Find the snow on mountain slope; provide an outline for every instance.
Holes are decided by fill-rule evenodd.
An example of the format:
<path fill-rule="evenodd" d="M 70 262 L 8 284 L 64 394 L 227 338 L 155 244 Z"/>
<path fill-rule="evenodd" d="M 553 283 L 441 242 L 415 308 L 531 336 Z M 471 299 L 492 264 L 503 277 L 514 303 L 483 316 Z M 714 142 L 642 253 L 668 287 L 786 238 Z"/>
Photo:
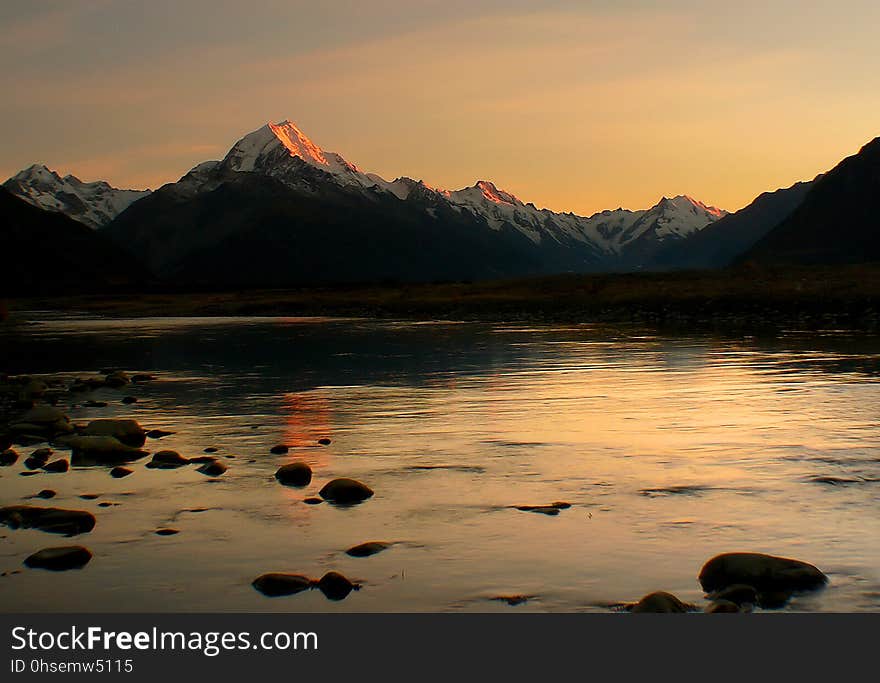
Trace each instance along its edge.
<path fill-rule="evenodd" d="M 645 237 L 649 235 L 660 241 L 668 239 L 684 238 L 726 215 L 727 212 L 704 204 L 685 195 L 680 195 L 670 199 L 663 197 L 657 204 L 642 215 L 626 230 L 622 233 L 621 243 L 625 244 Z"/>
<path fill-rule="evenodd" d="M 42 209 L 63 213 L 95 229 L 103 227 L 132 203 L 150 194 L 150 190 L 130 190 L 114 188 L 104 181 L 84 182 L 72 175 L 62 177 L 43 165 L 35 164 L 5 181 L 4 187 L 17 196 Z"/>
<path fill-rule="evenodd" d="M 309 139 L 295 123 L 286 120 L 276 124 L 270 123 L 246 135 L 236 142 L 221 162 L 207 162 L 196 167 L 180 180 L 180 190 L 188 192 L 209 189 L 219 183 L 224 173 L 235 172 L 262 173 L 300 190 L 313 191 L 314 178 L 304 178 L 304 168 L 311 168 L 323 172 L 327 181 L 356 190 L 388 192 L 402 201 L 445 202 L 458 211 L 468 211 L 494 230 L 501 230 L 508 226 L 520 232 L 537 245 L 547 240 L 564 245 L 588 245 L 593 251 L 609 255 L 619 254 L 629 243 L 639 239 L 669 240 L 683 238 L 723 216 L 724 212 L 684 196 L 662 200 L 651 209 L 639 211 L 620 209 L 601 212 L 588 217 L 567 213 L 558 213 L 524 202 L 488 181 L 478 181 L 474 186 L 452 191 L 434 188 L 422 182 L 403 177 L 388 181 L 375 173 L 365 173 L 338 154 L 325 151 Z M 426 212 L 433 217 L 436 213 L 428 205 Z"/>

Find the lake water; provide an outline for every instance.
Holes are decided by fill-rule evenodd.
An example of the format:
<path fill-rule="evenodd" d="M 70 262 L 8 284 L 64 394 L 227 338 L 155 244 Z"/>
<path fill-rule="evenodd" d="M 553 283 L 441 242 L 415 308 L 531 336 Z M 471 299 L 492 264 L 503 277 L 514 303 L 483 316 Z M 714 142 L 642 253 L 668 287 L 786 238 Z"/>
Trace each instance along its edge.
<path fill-rule="evenodd" d="M 785 609 L 800 611 L 878 611 L 880 605 L 880 345 L 874 337 L 791 332 L 775 338 L 662 336 L 634 328 L 271 318 L 237 318 L 109 320 L 59 317 L 38 313 L 20 313 L 0 328 L 2 371 L 74 378 L 111 366 L 156 375 L 154 382 L 66 397 L 60 405 L 78 424 L 99 417 L 133 417 L 146 427 L 176 432 L 145 444 L 148 450 L 173 449 L 192 457 L 214 446 L 230 470 L 214 481 L 189 468 L 150 470 L 139 460 L 133 475 L 116 481 L 100 466 L 22 478 L 22 465 L 0 469 L 0 505 L 18 504 L 44 487 L 59 492 L 47 505 L 93 511 L 96 529 L 71 541 L 34 530 L 0 529 L 0 572 L 21 571 L 0 577 L 0 605 L 4 611 L 605 611 L 655 590 L 667 590 L 692 603 L 707 604 L 696 578 L 703 563 L 717 553 L 739 550 L 765 552 L 811 561 L 830 576 L 830 585 L 821 592 L 795 597 Z M 280 598 L 265 598 L 250 583 L 264 572 L 291 572 L 317 577 L 332 569 L 362 583 L 362 589 L 335 603 L 316 590 Z M 37 549 L 69 542 L 85 544 L 95 556 L 84 569 L 56 574 L 22 568 L 22 560 Z M 348 508 L 302 503 L 334 477 L 354 477 L 376 490 L 371 500 Z M 285 488 L 273 479 L 278 466 L 299 459 L 315 470 L 306 489 Z M 368 558 L 348 557 L 346 548 L 372 539 L 395 542 L 388 550 Z M 552 517 L 514 508 L 566 500 L 573 506 Z M 492 598 L 512 595 L 530 597 L 516 607 Z M 110 403 L 106 408 L 82 408 L 85 398 Z M 288 444 L 288 455 L 270 455 L 272 445 Z M 160 527 L 176 527 L 178 535 L 157 536 Z M 122 405 L 124 395 L 136 396 L 136 405 Z"/>

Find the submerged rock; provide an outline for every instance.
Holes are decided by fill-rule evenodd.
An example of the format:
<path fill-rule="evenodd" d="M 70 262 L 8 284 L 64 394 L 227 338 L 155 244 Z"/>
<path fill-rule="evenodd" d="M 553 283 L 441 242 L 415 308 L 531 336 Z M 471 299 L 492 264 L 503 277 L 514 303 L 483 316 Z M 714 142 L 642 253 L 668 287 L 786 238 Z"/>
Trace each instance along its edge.
<path fill-rule="evenodd" d="M 270 453 L 275 454 L 285 454 L 289 452 L 289 447 L 285 445 L 281 444 L 270 448 Z"/>
<path fill-rule="evenodd" d="M 494 596 L 488 599 L 495 601 L 504 602 L 511 606 L 516 606 L 525 603 L 534 596 L 520 595 L 511 595 L 507 596 Z"/>
<path fill-rule="evenodd" d="M 338 478 L 329 482 L 319 491 L 319 495 L 326 500 L 336 503 L 345 504 L 355 503 L 363 501 L 374 495 L 374 491 L 364 484 L 356 480 L 348 478 Z"/>
<path fill-rule="evenodd" d="M 121 401 L 122 403 L 126 405 L 130 405 L 138 402 L 137 398 L 133 396 L 125 396 Z"/>
<path fill-rule="evenodd" d="M 49 458 L 53 455 L 54 451 L 50 448 L 40 448 L 31 453 L 30 458 L 36 461 L 44 463 L 48 462 Z"/>
<path fill-rule="evenodd" d="M 55 440 L 60 444 L 71 448 L 72 452 L 73 464 L 85 466 L 134 461 L 149 454 L 141 449 L 124 443 L 112 436 L 88 435 L 77 435 Z"/>
<path fill-rule="evenodd" d="M 318 439 L 318 444 L 321 445 L 326 446 L 331 444 L 332 443 L 331 439 L 327 438 L 320 438 L 322 439 Z"/>
<path fill-rule="evenodd" d="M 169 435 L 172 435 L 176 432 L 167 431 L 159 429 L 153 429 L 146 432 L 146 437 L 152 439 L 159 439 Z"/>
<path fill-rule="evenodd" d="M 371 556 L 377 554 L 390 547 L 392 544 L 388 542 L 376 541 L 369 541 L 349 548 L 346 552 L 349 556 L 361 558 Z"/>
<path fill-rule="evenodd" d="M 282 484 L 291 486 L 300 487 L 306 486 L 311 482 L 312 476 L 312 471 L 308 464 L 301 462 L 294 462 L 281 467 L 276 471 L 275 478 Z"/>
<path fill-rule="evenodd" d="M 207 463 L 198 468 L 197 472 L 210 477 L 218 477 L 225 473 L 228 469 L 226 465 L 219 461 L 212 461 L 214 462 Z"/>
<path fill-rule="evenodd" d="M 146 432 L 135 419 L 111 419 L 99 419 L 91 421 L 81 433 L 87 436 L 107 436 L 115 438 L 124 444 L 133 447 L 139 448 L 144 445 L 146 438 Z"/>
<path fill-rule="evenodd" d="M 644 596 L 641 600 L 634 604 L 628 606 L 629 611 L 633 613 L 683 613 L 695 610 L 694 606 L 684 603 L 675 596 L 667 592 L 659 591 Z"/>
<path fill-rule="evenodd" d="M 62 547 L 45 548 L 31 555 L 23 563 L 30 568 L 37 568 L 55 571 L 60 571 L 83 568 L 92 558 L 91 552 L 82 546 L 66 546 Z"/>
<path fill-rule="evenodd" d="M 0 522 L 13 529 L 22 528 L 26 529 L 33 528 L 49 533 L 56 533 L 70 536 L 89 532 L 94 528 L 96 521 L 95 517 L 90 512 L 84 511 L 55 508 L 46 508 L 18 505 L 0 508 Z"/>
<path fill-rule="evenodd" d="M 145 373 L 134 374 L 131 378 L 132 383 L 139 383 L 148 382 L 154 380 L 155 378 L 153 375 Z"/>
<path fill-rule="evenodd" d="M 43 466 L 42 468 L 45 472 L 52 473 L 64 473 L 68 471 L 70 466 L 68 461 L 64 459 L 59 459 Z"/>
<path fill-rule="evenodd" d="M 753 586 L 742 584 L 735 584 L 711 593 L 708 597 L 713 600 L 720 601 L 729 601 L 738 605 L 749 604 L 755 605 L 759 603 L 759 598 L 758 593 Z"/>
<path fill-rule="evenodd" d="M 117 370 L 105 375 L 104 383 L 107 387 L 114 388 L 120 388 L 129 384 L 130 380 L 127 374 L 121 370 Z"/>
<path fill-rule="evenodd" d="M 133 474 L 133 470 L 121 466 L 117 466 L 110 471 L 110 475 L 114 478 L 123 478 L 132 474 Z"/>
<path fill-rule="evenodd" d="M 175 451 L 169 450 L 163 450 L 154 454 L 151 460 L 146 466 L 152 469 L 174 469 L 189 464 L 189 460 Z"/>
<path fill-rule="evenodd" d="M 10 425 L 10 431 L 16 434 L 52 436 L 72 432 L 73 428 L 66 414 L 58 408 L 48 405 L 41 405 L 28 409 L 14 424 Z"/>
<path fill-rule="evenodd" d="M 253 587 L 262 594 L 271 597 L 291 595 L 313 588 L 313 583 L 311 579 L 302 575 L 278 573 L 268 573 L 260 576 L 252 582 Z"/>
<path fill-rule="evenodd" d="M 700 584 L 707 593 L 721 590 L 737 584 L 751 586 L 760 594 L 769 593 L 813 590 L 823 587 L 828 580 L 824 573 L 814 566 L 802 561 L 756 553 L 727 553 L 712 558 L 703 567 L 699 575 Z"/>
<path fill-rule="evenodd" d="M 315 505 L 323 503 L 325 501 L 321 498 L 317 497 L 309 497 L 303 500 L 304 503 L 310 505 Z"/>
<path fill-rule="evenodd" d="M 352 590 L 360 590 L 360 585 L 353 582 L 343 575 L 334 571 L 329 571 L 317 582 L 317 587 L 329 600 L 338 601 L 342 600 L 348 596 Z"/>
<path fill-rule="evenodd" d="M 739 605 L 732 601 L 720 599 L 714 601 L 707 606 L 705 610 L 706 613 L 739 613 L 742 611 Z"/>
<path fill-rule="evenodd" d="M 160 528 L 154 532 L 156 535 L 165 536 L 175 535 L 179 533 L 179 530 L 171 528 Z"/>
<path fill-rule="evenodd" d="M 553 516 L 558 515 L 561 510 L 570 508 L 572 504 L 565 502 L 559 501 L 546 505 L 526 505 L 516 506 L 517 510 L 544 514 Z"/>

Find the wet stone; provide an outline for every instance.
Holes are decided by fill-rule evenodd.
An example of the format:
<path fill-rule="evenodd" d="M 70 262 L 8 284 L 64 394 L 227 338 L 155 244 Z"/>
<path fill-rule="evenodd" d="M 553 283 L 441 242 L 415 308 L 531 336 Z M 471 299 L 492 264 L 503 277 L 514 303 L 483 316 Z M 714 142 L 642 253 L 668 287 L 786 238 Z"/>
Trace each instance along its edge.
<path fill-rule="evenodd" d="M 351 581 L 343 575 L 334 571 L 329 571 L 316 583 L 318 587 L 328 600 L 336 601 L 340 601 L 346 598 L 353 590 L 356 591 L 360 589 L 361 585 Z"/>
<path fill-rule="evenodd" d="M 291 595 L 313 588 L 313 583 L 311 579 L 302 575 L 278 573 L 268 573 L 260 576 L 252 582 L 253 587 L 262 594 L 271 597 L 275 597 Z"/>
<path fill-rule="evenodd" d="M 152 469 L 174 469 L 189 464 L 189 460 L 175 451 L 165 450 L 154 454 L 151 460 L 146 466 Z"/>
<path fill-rule="evenodd" d="M 328 483 L 319 491 L 319 495 L 326 500 L 340 504 L 349 504 L 361 502 L 373 496 L 374 494 L 373 490 L 359 481 L 347 478 L 339 478 L 333 480 Z"/>
<path fill-rule="evenodd" d="M 673 595 L 667 592 L 662 591 L 658 591 L 645 596 L 636 603 L 628 606 L 628 610 L 633 613 L 683 613 L 695 610 L 693 606 L 683 602 Z"/>
<path fill-rule="evenodd" d="M 59 509 L 61 508 L 44 508 L 20 505 L 0 508 L 0 523 L 14 529 L 22 528 L 26 529 L 31 528 L 50 533 L 64 534 L 69 536 L 89 532 L 94 528 L 96 521 L 95 516 L 86 511 Z"/>
<path fill-rule="evenodd" d="M 82 546 L 63 546 L 43 549 L 29 556 L 24 562 L 27 567 L 43 569 L 53 571 L 62 571 L 82 568 L 91 560 L 92 556 L 91 552 Z"/>
<path fill-rule="evenodd" d="M 70 468 L 69 462 L 64 459 L 60 459 L 44 465 L 42 469 L 46 472 L 51 473 L 63 473 L 67 472 Z"/>
<path fill-rule="evenodd" d="M 220 476 L 225 473 L 228 469 L 226 465 L 219 461 L 214 461 L 203 465 L 197 469 L 197 472 L 207 476 L 214 477 Z"/>
<path fill-rule="evenodd" d="M 346 550 L 346 554 L 353 557 L 362 558 L 371 556 L 379 553 L 389 548 L 392 544 L 388 542 L 378 541 L 370 541 L 352 547 Z"/>
<path fill-rule="evenodd" d="M 298 487 L 305 487 L 311 482 L 312 476 L 312 471 L 308 464 L 301 462 L 295 462 L 280 467 L 276 472 L 275 477 L 281 484 Z"/>
<path fill-rule="evenodd" d="M 745 585 L 753 587 L 759 594 L 783 593 L 797 591 L 815 590 L 824 586 L 828 579 L 818 568 L 803 561 L 756 553 L 727 553 L 712 558 L 703 567 L 699 575 L 700 584 L 707 593 L 719 591 L 734 585 Z"/>

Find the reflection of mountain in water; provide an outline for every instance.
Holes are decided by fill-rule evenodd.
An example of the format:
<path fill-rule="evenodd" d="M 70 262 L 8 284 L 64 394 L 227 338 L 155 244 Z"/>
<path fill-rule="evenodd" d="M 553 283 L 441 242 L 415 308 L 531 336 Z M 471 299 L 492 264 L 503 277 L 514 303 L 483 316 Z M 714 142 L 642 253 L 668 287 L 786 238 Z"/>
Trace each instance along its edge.
<path fill-rule="evenodd" d="M 627 363 L 667 370 L 703 367 L 726 353 L 760 354 L 774 368 L 880 375 L 880 359 L 875 338 L 865 336 L 793 335 L 775 339 L 727 339 L 704 336 L 674 337 L 645 336 L 643 330 L 620 328 L 601 330 L 593 327 L 529 328 L 489 324 L 418 324 L 371 321 L 340 321 L 306 322 L 288 319 L 148 319 L 115 321 L 69 320 L 39 324 L 12 323 L 0 328 L 0 352 L 6 373 L 88 372 L 110 367 L 162 372 L 180 376 L 210 378 L 211 388 L 206 396 L 204 383 L 182 382 L 173 389 L 180 400 L 195 406 L 220 399 L 247 401 L 256 396 L 285 396 L 293 414 L 306 408 L 310 415 L 307 429 L 291 423 L 291 439 L 321 437 L 329 422 L 314 396 L 302 394 L 323 386 L 415 385 L 440 386 L 452 380 L 514 370 L 602 366 L 626 355 Z"/>

